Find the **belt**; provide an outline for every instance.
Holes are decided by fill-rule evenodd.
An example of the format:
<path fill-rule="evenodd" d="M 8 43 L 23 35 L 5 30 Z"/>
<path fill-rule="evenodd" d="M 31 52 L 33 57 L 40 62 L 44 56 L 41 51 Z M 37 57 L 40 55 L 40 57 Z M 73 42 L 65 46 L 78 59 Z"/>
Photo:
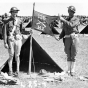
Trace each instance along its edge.
<path fill-rule="evenodd" d="M 8 36 L 8 40 L 13 41 L 14 41 L 14 36 Z"/>
<path fill-rule="evenodd" d="M 70 38 L 71 35 L 65 35 L 64 38 Z"/>
<path fill-rule="evenodd" d="M 19 35 L 13 36 L 8 36 L 8 39 L 12 41 L 17 40 L 22 40 L 22 36 L 18 34 Z"/>
<path fill-rule="evenodd" d="M 78 34 L 73 33 L 69 35 L 65 35 L 64 38 L 70 38 L 72 36 L 78 37 Z"/>

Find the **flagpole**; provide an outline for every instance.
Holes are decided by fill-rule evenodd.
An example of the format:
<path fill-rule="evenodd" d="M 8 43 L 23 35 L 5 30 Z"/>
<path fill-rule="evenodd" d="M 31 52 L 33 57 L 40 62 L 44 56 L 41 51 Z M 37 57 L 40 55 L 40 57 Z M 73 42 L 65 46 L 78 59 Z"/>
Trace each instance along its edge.
<path fill-rule="evenodd" d="M 31 31 L 30 40 L 30 45 L 29 58 L 29 64 L 28 71 L 28 75 L 31 75 L 31 69 L 32 57 L 33 50 L 32 49 L 32 29 L 29 31 Z M 33 10 L 32 19 L 32 23 L 33 25 L 33 21 L 34 9 L 35 3 L 33 3 Z"/>

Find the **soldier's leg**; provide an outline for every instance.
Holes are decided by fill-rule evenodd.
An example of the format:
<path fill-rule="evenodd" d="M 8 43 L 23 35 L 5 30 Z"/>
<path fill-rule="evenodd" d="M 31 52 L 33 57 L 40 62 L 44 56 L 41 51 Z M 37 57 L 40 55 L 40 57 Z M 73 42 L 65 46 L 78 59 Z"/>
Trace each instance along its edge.
<path fill-rule="evenodd" d="M 78 37 L 73 36 L 75 37 L 72 39 L 71 54 L 72 64 L 71 68 L 72 72 L 75 72 L 75 58 L 77 54 L 78 50 L 79 42 Z"/>
<path fill-rule="evenodd" d="M 9 54 L 8 64 L 9 68 L 9 75 L 12 75 L 13 72 L 12 65 L 14 54 L 14 42 L 9 41 L 9 46 L 10 46 L 8 50 Z"/>
<path fill-rule="evenodd" d="M 17 73 L 19 73 L 19 69 L 20 70 L 19 68 L 20 66 L 20 57 L 19 57 L 21 49 L 22 43 L 22 41 L 20 40 L 16 40 L 15 45 L 15 58 L 17 65 Z"/>
<path fill-rule="evenodd" d="M 65 52 L 67 55 L 67 62 L 68 68 L 67 72 L 70 72 L 71 68 L 71 38 L 65 38 L 65 44 L 64 42 L 65 48 Z"/>

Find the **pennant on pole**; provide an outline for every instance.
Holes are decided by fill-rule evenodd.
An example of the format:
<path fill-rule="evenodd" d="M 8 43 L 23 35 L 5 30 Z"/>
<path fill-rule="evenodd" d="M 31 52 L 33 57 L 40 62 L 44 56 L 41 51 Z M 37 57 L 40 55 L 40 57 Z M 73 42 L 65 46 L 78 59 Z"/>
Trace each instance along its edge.
<path fill-rule="evenodd" d="M 32 24 L 32 28 L 36 30 L 40 31 L 44 33 L 52 35 L 53 33 L 52 28 L 54 25 L 53 24 L 58 18 L 58 16 L 51 16 L 41 13 L 37 11 L 33 10 Z M 55 28 L 54 31 L 56 31 Z M 57 32 L 59 35 L 58 31 Z"/>

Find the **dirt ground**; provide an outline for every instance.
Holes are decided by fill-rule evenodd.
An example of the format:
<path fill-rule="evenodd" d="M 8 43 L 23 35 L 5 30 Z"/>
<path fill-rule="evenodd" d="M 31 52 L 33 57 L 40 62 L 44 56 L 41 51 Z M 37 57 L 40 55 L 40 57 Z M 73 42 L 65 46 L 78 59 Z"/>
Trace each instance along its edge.
<path fill-rule="evenodd" d="M 76 75 L 72 77 L 65 75 L 55 76 L 57 77 L 53 76 L 48 77 L 44 76 L 45 77 L 40 76 L 36 73 L 32 73 L 30 77 L 30 75 L 27 75 L 27 73 L 21 72 L 20 73 L 19 77 L 16 77 L 17 81 L 18 79 L 18 84 L 8 83 L 7 84 L 3 83 L 1 77 L 0 80 L 1 78 L 0 84 L 0 88 L 88 88 L 88 36 L 79 35 L 79 37 L 80 41 L 78 54 L 76 58 L 76 69 L 75 69 L 76 71 Z M 61 39 L 58 43 L 54 38 L 49 37 L 42 36 L 42 37 L 36 37 L 38 36 L 36 35 L 34 36 L 37 41 L 38 39 L 39 38 L 40 42 L 38 43 L 41 43 L 41 46 L 44 46 L 45 50 L 51 55 L 62 69 L 65 70 L 67 69 L 66 58 L 66 56 L 64 52 L 64 48 L 62 40 Z M 1 52 L 3 49 L 2 44 L 3 46 L 3 42 L 4 41 L 0 40 L 0 49 L 2 46 Z M 45 39 L 45 41 L 48 41 L 44 43 L 43 42 L 42 38 L 43 37 L 43 39 Z M 0 54 L 0 58 L 1 57 L 5 55 Z M 81 77 L 85 77 L 85 79 L 83 78 Z M 53 51 L 54 49 L 54 53 Z M 5 52 L 4 50 L 3 52 Z"/>

